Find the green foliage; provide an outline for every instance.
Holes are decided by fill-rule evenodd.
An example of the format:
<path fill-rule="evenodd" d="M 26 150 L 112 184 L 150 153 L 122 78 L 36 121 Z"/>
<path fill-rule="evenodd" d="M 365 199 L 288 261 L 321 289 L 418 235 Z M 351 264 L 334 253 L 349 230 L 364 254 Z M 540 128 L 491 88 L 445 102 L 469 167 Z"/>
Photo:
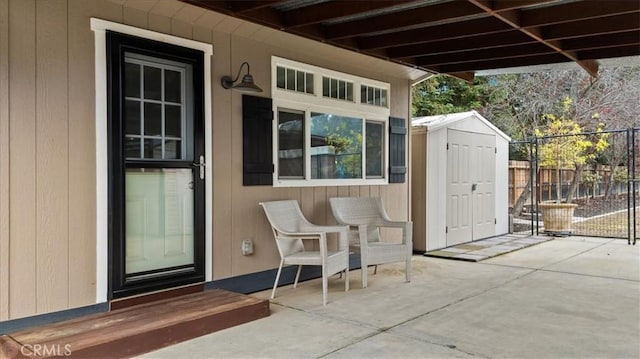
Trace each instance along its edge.
<path fill-rule="evenodd" d="M 591 188 L 601 181 L 602 180 L 602 176 L 596 172 L 593 172 L 589 171 L 582 174 L 582 180 L 583 184 L 589 188 Z"/>
<path fill-rule="evenodd" d="M 491 94 L 488 77 L 476 77 L 472 85 L 462 80 L 445 75 L 436 75 L 420 83 L 413 88 L 412 97 L 412 116 L 426 116 L 462 112 L 474 110 L 479 110 L 491 99 Z"/>
<path fill-rule="evenodd" d="M 615 168 L 614 173 L 613 171 L 612 179 L 614 183 L 625 183 L 628 181 L 629 175 L 627 168 L 619 166 Z"/>
<path fill-rule="evenodd" d="M 327 138 L 327 144 L 334 148 L 336 154 L 344 153 L 351 145 L 353 141 L 350 138 L 342 136 L 338 134 L 332 133 Z"/>
<path fill-rule="evenodd" d="M 599 126 L 595 136 L 591 136 L 583 135 L 582 127 L 575 121 L 564 116 L 571 111 L 572 101 L 568 96 L 562 101 L 562 113 L 559 118 L 553 114 L 548 114 L 544 115 L 545 127 L 541 130 L 536 128 L 534 132 L 537 137 L 547 137 L 544 142 L 538 149 L 538 156 L 541 166 L 560 168 L 565 168 L 580 165 L 584 165 L 589 160 L 595 159 L 597 154 L 602 152 L 609 146 L 608 137 L 611 135 L 607 133 L 602 133 L 603 129 Z M 597 113 L 592 116 L 597 119 Z"/>

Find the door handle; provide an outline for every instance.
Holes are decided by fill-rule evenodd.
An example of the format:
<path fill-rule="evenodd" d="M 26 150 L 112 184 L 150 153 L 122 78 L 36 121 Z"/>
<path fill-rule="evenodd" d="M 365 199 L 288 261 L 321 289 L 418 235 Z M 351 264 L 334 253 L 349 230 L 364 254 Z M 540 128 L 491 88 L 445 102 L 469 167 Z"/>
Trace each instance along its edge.
<path fill-rule="evenodd" d="M 476 191 L 477 187 L 477 184 L 475 183 L 473 184 L 472 185 L 471 190 L 474 191 Z"/>
<path fill-rule="evenodd" d="M 199 158 L 199 162 L 194 162 L 193 165 L 194 166 L 199 168 L 199 176 L 201 180 L 204 180 L 205 176 L 205 168 L 206 164 L 204 160 L 204 156 L 200 154 Z"/>

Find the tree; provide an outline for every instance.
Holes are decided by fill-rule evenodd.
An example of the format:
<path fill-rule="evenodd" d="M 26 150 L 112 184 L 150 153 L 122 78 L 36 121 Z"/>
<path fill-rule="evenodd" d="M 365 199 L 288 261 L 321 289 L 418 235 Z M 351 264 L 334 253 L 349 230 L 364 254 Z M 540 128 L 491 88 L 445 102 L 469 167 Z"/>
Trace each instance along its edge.
<path fill-rule="evenodd" d="M 548 121 L 547 126 L 542 130 L 535 128 L 535 135 L 542 138 L 542 142 L 537 149 L 537 156 L 540 166 L 552 168 L 556 170 L 556 201 L 560 203 L 562 198 L 561 175 L 561 170 L 567 168 L 575 169 L 574 177 L 566 198 L 567 203 L 571 203 L 587 161 L 595 158 L 597 153 L 604 151 L 609 145 L 607 141 L 608 133 L 603 133 L 600 127 L 594 135 L 583 134 L 582 126 L 572 119 L 565 117 L 570 111 L 573 101 L 568 97 L 562 102 L 563 110 L 559 117 L 549 113 L 543 117 Z"/>
<path fill-rule="evenodd" d="M 436 115 L 470 111 L 482 109 L 491 98 L 491 93 L 489 83 L 489 79 L 484 77 L 477 77 L 472 85 L 466 82 L 446 75 L 437 75 L 428 79 L 413 87 L 412 94 L 412 114 L 414 117 Z"/>

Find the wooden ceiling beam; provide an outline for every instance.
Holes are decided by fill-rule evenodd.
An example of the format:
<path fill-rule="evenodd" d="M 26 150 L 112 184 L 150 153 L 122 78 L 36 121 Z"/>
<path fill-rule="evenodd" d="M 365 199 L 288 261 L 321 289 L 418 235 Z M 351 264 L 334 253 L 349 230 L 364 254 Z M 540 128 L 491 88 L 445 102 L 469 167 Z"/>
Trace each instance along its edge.
<path fill-rule="evenodd" d="M 640 32 L 633 30 L 635 31 L 630 31 L 621 33 L 600 35 L 575 38 L 562 40 L 562 47 L 568 51 L 572 51 L 589 50 L 601 48 L 625 46 L 638 46 L 640 49 Z"/>
<path fill-rule="evenodd" d="M 226 1 L 230 6 L 234 12 L 241 13 L 258 9 L 264 8 L 268 8 L 279 3 L 283 2 L 283 0 L 244 0 L 242 1 Z"/>
<path fill-rule="evenodd" d="M 415 63 L 419 66 L 424 66 L 428 67 L 436 65 L 442 65 L 492 60 L 513 58 L 533 56 L 550 54 L 556 52 L 544 44 L 530 44 L 511 46 L 499 48 L 480 50 L 474 50 L 462 52 L 417 57 Z"/>
<path fill-rule="evenodd" d="M 325 31 L 328 40 L 332 40 L 349 37 L 361 36 L 369 34 L 382 33 L 386 31 L 398 32 L 403 29 L 407 30 L 426 27 L 434 23 L 451 23 L 475 16 L 484 16 L 481 10 L 469 3 L 449 2 L 433 5 L 370 17 L 363 19 L 330 25 L 325 26 Z"/>
<path fill-rule="evenodd" d="M 284 12 L 284 24 L 286 28 L 293 28 L 306 25 L 317 24 L 330 20 L 337 19 L 344 17 L 351 16 L 383 9 L 401 4 L 414 2 L 416 0 L 405 0 L 401 1 L 387 0 L 380 0 L 376 1 L 334 1 L 324 2 Z"/>
<path fill-rule="evenodd" d="M 511 27 L 493 18 L 485 18 L 472 20 L 423 28 L 421 29 L 401 31 L 388 34 L 358 38 L 359 48 L 362 50 L 366 50 L 400 46 L 405 45 L 424 43 L 460 38 L 481 34 L 488 34 L 511 30 Z"/>
<path fill-rule="evenodd" d="M 455 41 L 450 41 L 446 40 L 421 44 L 397 47 L 387 49 L 387 54 L 392 58 L 412 57 L 424 55 L 430 55 L 468 51 L 472 51 L 507 46 L 536 43 L 536 41 L 516 30 L 511 30 L 506 32 L 478 35 L 461 38 Z"/>
<path fill-rule="evenodd" d="M 628 46 L 612 47 L 607 48 L 595 49 L 590 50 L 578 51 L 577 54 L 578 58 L 583 59 L 579 61 L 586 61 L 596 59 L 601 59 L 622 57 L 639 56 L 640 54 L 640 46 L 636 45 L 632 45 Z"/>
<path fill-rule="evenodd" d="M 633 13 L 616 16 L 578 21 L 542 27 L 542 32 L 545 40 L 562 39 L 586 36 L 590 36 L 604 34 L 610 34 L 629 31 L 636 30 L 640 27 L 640 14 Z"/>
<path fill-rule="evenodd" d="M 528 28 L 523 28 L 521 25 L 521 20 L 520 16 L 515 16 L 509 11 L 505 17 L 504 15 L 493 8 L 494 4 L 485 0 L 466 0 L 482 9 L 488 14 L 521 31 L 532 38 L 556 51 L 559 54 L 577 63 L 593 77 L 598 77 L 598 67 L 597 63 L 588 63 L 578 62 L 579 59 L 571 52 L 564 51 L 558 42 L 550 41 L 541 35 L 546 35 L 546 29 L 542 30 L 538 27 Z"/>
<path fill-rule="evenodd" d="M 550 4 L 555 2 L 558 0 L 495 0 L 491 1 L 493 9 L 497 11 L 513 10 L 525 8 L 536 5 L 540 5 L 549 3 Z"/>
<path fill-rule="evenodd" d="M 455 73 L 451 73 L 447 74 L 447 75 L 460 79 L 469 83 L 473 83 L 475 76 L 476 75 L 472 72 L 459 72 Z"/>
<path fill-rule="evenodd" d="M 428 68 L 441 73 L 466 72 L 474 72 L 480 70 L 499 69 L 537 65 L 544 64 L 550 64 L 566 62 L 571 62 L 567 58 L 560 54 L 555 53 L 551 54 L 547 54 L 534 56 L 504 59 L 483 61 L 437 66 L 429 66 Z"/>
<path fill-rule="evenodd" d="M 543 26 L 589 19 L 640 12 L 640 1 L 618 0 L 610 0 L 608 1 L 596 1 L 576 2 L 558 5 L 554 7 L 552 12 L 545 8 L 540 8 L 522 11 L 520 22 L 520 26 L 525 27 Z"/>

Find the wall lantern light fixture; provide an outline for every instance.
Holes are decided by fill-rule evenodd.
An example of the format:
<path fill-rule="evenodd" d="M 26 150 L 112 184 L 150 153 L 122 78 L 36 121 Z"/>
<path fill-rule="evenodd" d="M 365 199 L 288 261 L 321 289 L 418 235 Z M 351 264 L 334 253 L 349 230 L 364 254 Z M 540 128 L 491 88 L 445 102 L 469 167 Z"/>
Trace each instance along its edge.
<path fill-rule="evenodd" d="M 222 77 L 221 82 L 222 87 L 226 89 L 230 89 L 231 88 L 243 91 L 252 92 L 263 92 L 263 90 L 254 83 L 253 77 L 250 73 L 250 67 L 248 62 L 243 62 L 240 67 L 236 76 L 233 80 L 230 76 L 226 76 Z M 246 65 L 247 69 L 247 73 L 243 77 L 241 82 L 234 85 L 235 82 L 239 79 L 242 69 Z"/>

